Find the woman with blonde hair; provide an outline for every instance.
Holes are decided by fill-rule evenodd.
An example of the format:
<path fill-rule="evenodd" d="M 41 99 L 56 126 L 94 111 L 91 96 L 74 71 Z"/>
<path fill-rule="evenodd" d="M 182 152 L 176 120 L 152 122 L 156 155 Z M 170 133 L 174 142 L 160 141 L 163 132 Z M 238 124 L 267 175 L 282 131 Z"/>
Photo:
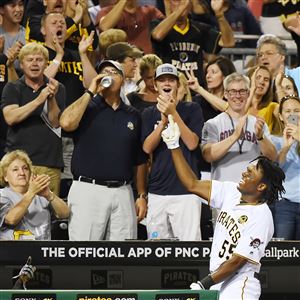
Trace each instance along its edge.
<path fill-rule="evenodd" d="M 53 212 L 57 218 L 68 218 L 69 214 L 69 209 L 66 203 L 49 189 L 50 179 L 49 175 L 38 175 L 32 174 L 32 162 L 26 153 L 20 150 L 15 150 L 3 156 L 0 165 L 0 177 L 1 185 L 5 186 L 0 192 L 0 240 L 51 240 L 51 212 Z"/>
<path fill-rule="evenodd" d="M 145 54 L 141 59 L 139 63 L 139 71 L 141 78 L 140 82 L 138 83 L 139 87 L 140 87 L 138 91 L 127 94 L 127 98 L 128 98 L 132 106 L 141 111 L 150 106 L 153 106 L 157 104 L 157 100 L 158 94 L 157 90 L 155 88 L 154 83 L 155 71 L 158 66 L 162 64 L 161 59 L 157 55 L 153 54 Z"/>

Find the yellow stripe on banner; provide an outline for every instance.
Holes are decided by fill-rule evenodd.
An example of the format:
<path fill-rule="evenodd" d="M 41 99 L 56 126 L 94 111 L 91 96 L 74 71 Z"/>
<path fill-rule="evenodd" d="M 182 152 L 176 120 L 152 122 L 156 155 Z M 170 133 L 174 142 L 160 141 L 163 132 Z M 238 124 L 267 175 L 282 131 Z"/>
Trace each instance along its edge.
<path fill-rule="evenodd" d="M 244 282 L 244 284 L 242 290 L 241 299 L 244 300 L 244 290 L 246 286 L 246 282 L 248 281 L 248 277 L 247 276 Z"/>

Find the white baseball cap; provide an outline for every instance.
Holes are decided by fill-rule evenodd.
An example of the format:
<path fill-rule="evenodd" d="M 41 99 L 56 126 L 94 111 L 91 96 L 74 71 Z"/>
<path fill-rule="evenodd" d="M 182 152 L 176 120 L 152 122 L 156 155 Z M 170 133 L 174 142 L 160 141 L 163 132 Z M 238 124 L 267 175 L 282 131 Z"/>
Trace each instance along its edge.
<path fill-rule="evenodd" d="M 178 73 L 176 67 L 171 64 L 167 63 L 160 65 L 156 68 L 155 76 L 155 80 L 156 79 L 161 76 L 166 74 L 176 76 L 174 77 L 178 78 Z"/>
<path fill-rule="evenodd" d="M 102 70 L 105 66 L 112 66 L 117 69 L 117 70 L 124 78 L 124 71 L 122 66 L 119 62 L 111 60 L 104 60 L 102 61 L 101 61 L 97 68 L 97 72 L 98 71 Z"/>

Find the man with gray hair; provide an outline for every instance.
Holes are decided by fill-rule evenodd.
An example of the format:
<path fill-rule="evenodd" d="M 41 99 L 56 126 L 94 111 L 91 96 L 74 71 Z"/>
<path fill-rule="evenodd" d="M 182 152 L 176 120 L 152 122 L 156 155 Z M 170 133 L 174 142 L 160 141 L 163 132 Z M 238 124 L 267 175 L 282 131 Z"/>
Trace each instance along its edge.
<path fill-rule="evenodd" d="M 246 114 L 246 105 L 249 94 L 249 88 L 250 82 L 248 77 L 237 73 L 232 73 L 225 78 L 224 82 L 225 96 L 228 102 L 228 109 L 214 118 L 207 121 L 204 125 L 202 133 L 202 142 L 201 144 L 203 156 L 206 161 L 210 162 L 212 166 L 211 173 L 214 180 L 238 182 L 242 172 L 247 166 L 249 162 L 261 154 L 272 160 L 276 159 L 276 151 L 274 145 L 271 143 L 270 134 L 267 126 L 262 118 Z"/>
<path fill-rule="evenodd" d="M 278 73 L 284 68 L 284 73 L 289 76 L 293 78 L 296 84 L 299 94 L 300 90 L 300 69 L 299 67 L 292 69 L 288 69 L 285 65 L 285 60 L 287 53 L 286 45 L 280 38 L 272 34 L 265 34 L 260 37 L 257 43 L 257 62 L 259 66 L 266 66 L 271 73 L 274 79 Z"/>

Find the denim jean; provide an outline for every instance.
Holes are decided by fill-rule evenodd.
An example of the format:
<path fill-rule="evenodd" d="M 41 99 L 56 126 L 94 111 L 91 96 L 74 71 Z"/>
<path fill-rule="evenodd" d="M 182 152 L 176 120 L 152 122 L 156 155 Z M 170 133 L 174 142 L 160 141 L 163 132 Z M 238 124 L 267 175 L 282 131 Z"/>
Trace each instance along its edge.
<path fill-rule="evenodd" d="M 300 203 L 292 202 L 286 199 L 282 199 L 282 200 L 277 202 L 272 209 L 274 221 L 275 231 L 274 237 L 281 238 L 288 240 L 300 240 Z"/>

